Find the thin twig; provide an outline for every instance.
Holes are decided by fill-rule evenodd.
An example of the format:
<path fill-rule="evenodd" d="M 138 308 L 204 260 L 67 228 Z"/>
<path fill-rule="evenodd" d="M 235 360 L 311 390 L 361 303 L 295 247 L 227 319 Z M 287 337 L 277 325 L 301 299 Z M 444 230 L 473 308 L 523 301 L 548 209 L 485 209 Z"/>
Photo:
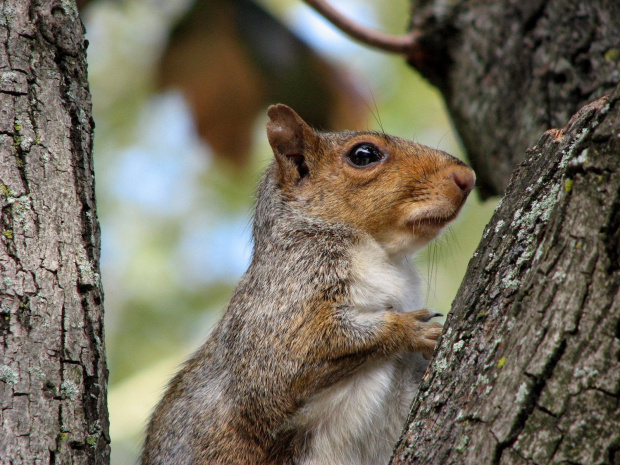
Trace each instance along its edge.
<path fill-rule="evenodd" d="M 416 40 L 417 34 L 413 31 L 406 35 L 400 36 L 394 36 L 386 34 L 373 30 L 353 21 L 334 8 L 324 0 L 303 0 L 333 24 L 342 31 L 357 40 L 372 47 L 380 49 L 385 51 L 407 55 L 411 54 L 413 48 L 417 45 Z"/>

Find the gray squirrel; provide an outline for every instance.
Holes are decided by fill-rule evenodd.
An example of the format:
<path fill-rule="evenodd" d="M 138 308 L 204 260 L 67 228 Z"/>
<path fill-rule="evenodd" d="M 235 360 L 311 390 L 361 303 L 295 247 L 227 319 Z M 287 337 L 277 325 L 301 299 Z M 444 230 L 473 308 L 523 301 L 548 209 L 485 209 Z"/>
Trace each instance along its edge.
<path fill-rule="evenodd" d="M 172 381 L 150 420 L 142 456 L 142 465 L 293 465 L 385 465 L 404 424 L 412 399 L 443 328 L 431 319 L 438 314 L 423 309 L 420 279 L 407 258 L 425 246 L 458 214 L 475 182 L 474 172 L 461 161 L 441 151 L 383 133 L 363 132 L 316 133 L 290 108 L 281 104 L 268 108 L 267 135 L 275 156 L 260 182 L 253 224 L 254 249 L 251 264 L 239 283 L 223 315 L 204 345 L 188 360 Z"/>

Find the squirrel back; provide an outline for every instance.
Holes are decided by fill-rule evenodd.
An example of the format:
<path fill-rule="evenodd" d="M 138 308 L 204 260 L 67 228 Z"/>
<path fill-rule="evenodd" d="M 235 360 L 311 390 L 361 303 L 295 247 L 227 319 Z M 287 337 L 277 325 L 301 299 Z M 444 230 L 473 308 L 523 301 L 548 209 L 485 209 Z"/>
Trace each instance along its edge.
<path fill-rule="evenodd" d="M 333 464 L 378 464 L 387 462 L 427 363 L 422 354 L 430 355 L 441 332 L 441 325 L 429 321 L 435 314 L 422 308 L 418 277 L 406 257 L 426 245 L 457 215 L 476 179 L 471 169 L 450 155 L 406 140 L 374 132 L 315 133 L 292 109 L 280 104 L 269 108 L 268 137 L 276 158 L 264 174 L 258 192 L 253 227 L 254 249 L 251 264 L 239 283 L 225 311 L 206 343 L 188 360 L 170 384 L 149 425 L 142 457 L 142 465 L 181 464 Z"/>

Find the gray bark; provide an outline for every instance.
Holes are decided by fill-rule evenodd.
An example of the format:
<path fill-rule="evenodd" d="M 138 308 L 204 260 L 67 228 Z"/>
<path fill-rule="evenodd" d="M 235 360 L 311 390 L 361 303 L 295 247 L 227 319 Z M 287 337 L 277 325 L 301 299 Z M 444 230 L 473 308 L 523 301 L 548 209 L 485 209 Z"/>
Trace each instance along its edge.
<path fill-rule="evenodd" d="M 506 0 L 459 1 L 419 0 L 413 23 L 422 30 L 428 54 L 423 73 L 440 88 L 478 176 L 483 196 L 502 193 L 511 178 L 510 184 L 476 251 L 446 323 L 445 330 L 393 458 L 392 464 L 484 465 L 489 464 L 620 464 L 620 137 L 620 91 L 615 87 L 620 79 L 620 3 L 613 1 L 542 0 L 518 2 Z M 534 148 L 526 151 L 545 130 L 566 125 L 562 130 L 547 130 Z M 595 99 L 615 91 L 609 101 Z"/>
<path fill-rule="evenodd" d="M 413 406 L 406 432 L 398 445 L 392 464 L 584 464 L 620 464 L 620 86 L 609 100 L 601 99 L 581 110 L 564 129 L 547 131 L 516 171 L 500 206 L 496 211 L 473 258 L 449 316 L 433 362 Z"/>
<path fill-rule="evenodd" d="M 4 0 L 0 6 L 0 209 L 0 464 L 108 464 L 109 444 L 106 398 L 107 375 L 103 343 L 102 312 L 102 291 L 99 273 L 100 234 L 95 209 L 92 146 L 91 102 L 86 73 L 84 30 L 72 1 Z"/>
<path fill-rule="evenodd" d="M 516 166 L 522 160 L 527 148 L 531 147 L 545 130 L 561 126 L 585 104 L 610 93 L 620 79 L 620 2 L 613 0 L 483 0 L 477 1 L 411 0 L 414 6 L 412 25 L 421 31 L 426 53 L 420 71 L 441 90 L 450 114 L 478 177 L 478 190 L 484 197 L 503 193 Z"/>

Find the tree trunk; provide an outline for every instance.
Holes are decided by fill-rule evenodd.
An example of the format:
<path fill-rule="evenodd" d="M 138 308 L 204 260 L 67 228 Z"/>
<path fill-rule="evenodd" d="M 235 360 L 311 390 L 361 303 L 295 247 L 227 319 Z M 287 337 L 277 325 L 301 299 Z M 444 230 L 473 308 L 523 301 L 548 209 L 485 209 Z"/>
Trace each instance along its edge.
<path fill-rule="evenodd" d="M 483 196 L 502 193 L 512 174 L 508 190 L 484 234 L 453 305 L 433 361 L 413 405 L 406 429 L 395 451 L 392 464 L 484 465 L 489 464 L 620 464 L 620 91 L 616 86 L 620 78 L 620 3 L 615 1 L 541 0 L 518 2 L 507 0 L 458 1 L 418 0 L 413 21 L 431 58 L 422 72 L 440 88 L 478 176 Z M 533 149 L 525 152 L 546 129 L 562 126 L 582 105 L 613 91 L 614 95 L 586 106 L 561 130 L 548 130 Z"/>
<path fill-rule="evenodd" d="M 72 1 L 4 0 L 1 4 L 0 89 L 0 320 L 0 464 L 108 464 L 109 444 L 106 393 L 107 375 L 103 342 L 102 311 L 102 291 L 99 273 L 100 234 L 95 210 L 92 145 L 91 101 L 87 83 L 84 30 Z"/>
<path fill-rule="evenodd" d="M 504 198 L 487 228 L 452 308 L 434 360 L 412 409 L 407 430 L 398 446 L 392 464 L 484 465 L 489 464 L 620 464 L 620 86 L 609 99 L 601 99 L 581 110 L 564 129 L 547 131 L 515 173 Z"/>
<path fill-rule="evenodd" d="M 503 193 L 516 166 L 523 158 L 526 149 L 532 146 L 545 130 L 561 126 L 585 104 L 610 93 L 620 80 L 620 3 L 616 0 L 487 0 L 469 1 L 411 0 L 414 6 L 412 24 L 421 34 L 421 43 L 425 46 L 427 66 L 419 70 L 441 90 L 452 118 L 478 176 L 478 190 L 484 197 Z"/>

